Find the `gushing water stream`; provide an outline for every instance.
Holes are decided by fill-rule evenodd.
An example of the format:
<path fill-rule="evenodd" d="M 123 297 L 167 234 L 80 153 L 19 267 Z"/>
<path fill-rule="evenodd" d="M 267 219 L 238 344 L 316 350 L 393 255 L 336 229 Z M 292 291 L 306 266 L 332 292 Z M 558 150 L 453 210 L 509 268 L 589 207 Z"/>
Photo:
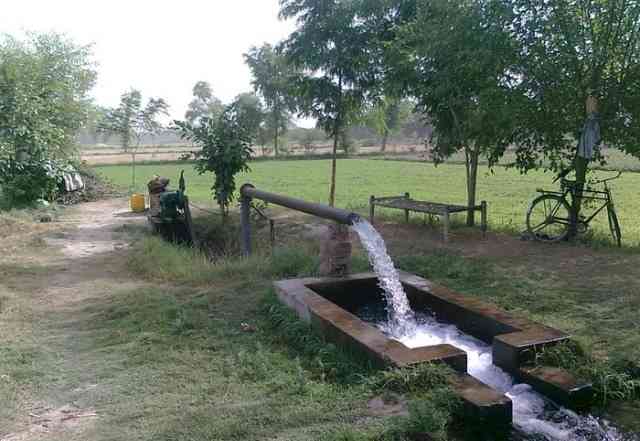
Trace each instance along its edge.
<path fill-rule="evenodd" d="M 411 308 L 407 297 L 400 281 L 398 273 L 391 258 L 388 254 L 384 240 L 374 227 L 368 222 L 363 219 L 351 226 L 358 235 L 368 254 L 369 260 L 379 280 L 379 284 L 385 295 L 388 307 L 388 314 L 389 332 L 393 337 L 398 338 L 416 333 L 416 322 L 414 313 Z"/>
<path fill-rule="evenodd" d="M 352 226 L 368 253 L 370 261 L 378 277 L 380 286 L 383 290 L 386 297 L 388 320 L 376 324 L 382 331 L 411 348 L 437 345 L 446 343 L 466 351 L 468 358 L 468 373 L 482 382 L 507 395 L 513 401 L 513 415 L 514 425 L 533 440 L 562 441 L 622 441 L 626 439 L 614 428 L 592 416 L 582 416 L 553 404 L 526 384 L 516 384 L 511 376 L 493 364 L 491 347 L 459 330 L 455 326 L 441 323 L 431 316 L 426 314 L 416 315 L 412 310 L 396 269 L 391 258 L 388 254 L 384 240 L 371 224 L 363 219 Z"/>

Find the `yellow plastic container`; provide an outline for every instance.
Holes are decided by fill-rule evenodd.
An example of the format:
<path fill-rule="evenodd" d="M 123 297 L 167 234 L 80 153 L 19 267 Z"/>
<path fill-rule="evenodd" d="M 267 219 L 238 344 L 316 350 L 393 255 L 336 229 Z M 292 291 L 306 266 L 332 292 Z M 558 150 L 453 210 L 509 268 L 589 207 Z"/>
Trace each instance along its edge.
<path fill-rule="evenodd" d="M 130 202 L 131 210 L 136 213 L 141 213 L 145 211 L 146 207 L 145 199 L 145 195 L 141 194 L 132 194 L 130 198 Z"/>

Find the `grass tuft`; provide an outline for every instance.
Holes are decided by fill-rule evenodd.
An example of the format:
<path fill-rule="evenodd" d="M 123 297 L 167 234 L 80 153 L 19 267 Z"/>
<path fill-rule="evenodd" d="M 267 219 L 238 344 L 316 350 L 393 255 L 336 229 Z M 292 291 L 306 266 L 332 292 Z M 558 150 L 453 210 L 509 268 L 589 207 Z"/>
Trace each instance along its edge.
<path fill-rule="evenodd" d="M 628 360 L 613 362 L 609 360 L 597 359 L 591 356 L 577 343 L 571 341 L 544 348 L 537 352 L 535 360 L 536 365 L 543 365 L 563 368 L 571 372 L 580 379 L 593 384 L 596 395 L 595 399 L 596 404 L 603 407 L 616 400 L 626 401 L 640 398 L 640 378 L 638 366 Z"/>

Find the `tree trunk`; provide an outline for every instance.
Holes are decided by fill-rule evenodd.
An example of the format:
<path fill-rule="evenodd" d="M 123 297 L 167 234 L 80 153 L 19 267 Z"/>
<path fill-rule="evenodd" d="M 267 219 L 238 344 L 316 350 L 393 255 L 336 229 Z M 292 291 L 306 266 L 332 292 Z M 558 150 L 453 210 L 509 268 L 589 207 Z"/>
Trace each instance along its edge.
<path fill-rule="evenodd" d="M 386 150 L 389 136 L 389 132 L 385 130 L 382 139 L 382 143 L 381 152 L 385 152 Z"/>
<path fill-rule="evenodd" d="M 340 96 L 338 100 L 337 107 L 339 110 L 338 114 L 334 122 L 334 134 L 333 132 L 334 139 L 332 155 L 332 161 L 331 180 L 329 200 L 329 206 L 334 207 L 335 205 L 336 180 L 337 158 L 337 153 L 340 135 L 341 135 L 342 123 L 342 76 L 340 73 L 338 80 L 338 85 L 340 93 Z"/>
<path fill-rule="evenodd" d="M 331 183 L 330 187 L 329 204 L 331 207 L 335 206 L 336 177 L 337 161 L 337 152 L 339 140 L 339 133 L 336 129 L 336 133 L 334 135 L 334 139 L 332 155 Z"/>
<path fill-rule="evenodd" d="M 476 145 L 472 148 L 465 148 L 467 187 L 467 204 L 468 208 L 467 215 L 467 226 L 475 226 L 475 212 L 477 188 L 477 177 L 479 158 L 479 146 Z"/>
<path fill-rule="evenodd" d="M 569 231 L 569 238 L 573 238 L 577 236 L 578 232 L 578 225 L 580 218 L 583 194 L 586 181 L 586 177 L 589 161 L 585 158 L 576 155 L 574 162 L 576 181 L 574 194 L 572 193 L 570 226 Z"/>
<path fill-rule="evenodd" d="M 274 146 L 274 153 L 277 158 L 279 155 L 279 130 L 277 122 L 276 125 L 275 129 Z"/>
<path fill-rule="evenodd" d="M 131 192 L 135 194 L 136 188 L 136 153 L 135 151 L 131 153 L 132 157 L 132 188 Z"/>

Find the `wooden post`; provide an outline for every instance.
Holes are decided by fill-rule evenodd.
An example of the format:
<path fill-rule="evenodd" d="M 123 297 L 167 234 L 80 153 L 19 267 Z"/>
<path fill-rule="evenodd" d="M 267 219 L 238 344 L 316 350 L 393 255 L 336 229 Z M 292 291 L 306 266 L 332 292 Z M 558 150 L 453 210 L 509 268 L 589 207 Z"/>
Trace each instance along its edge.
<path fill-rule="evenodd" d="M 276 237 L 275 230 L 275 222 L 273 219 L 269 219 L 270 231 L 270 240 L 271 248 L 273 249 L 275 246 Z"/>
<path fill-rule="evenodd" d="M 241 199 L 241 236 L 242 250 L 243 256 L 248 257 L 251 255 L 251 229 L 250 218 L 251 202 L 251 198 L 244 196 Z"/>
<path fill-rule="evenodd" d="M 486 238 L 488 226 L 487 202 L 482 200 L 481 205 L 481 225 L 482 235 L 483 239 Z"/>
<path fill-rule="evenodd" d="M 445 242 L 449 241 L 450 218 L 450 214 L 448 208 L 445 208 L 444 214 L 443 217 L 443 237 Z"/>
<path fill-rule="evenodd" d="M 375 206 L 375 196 L 371 194 L 370 198 L 369 217 L 369 221 L 372 225 L 374 224 Z"/>
<path fill-rule="evenodd" d="M 410 212 L 407 208 L 405 211 L 405 223 L 409 223 L 409 220 Z M 408 200 L 410 199 L 410 195 L 407 191 L 404 196 L 406 197 L 404 198 Z"/>
<path fill-rule="evenodd" d="M 191 243 L 194 248 L 198 248 L 200 244 L 198 244 L 193 226 L 193 222 L 191 213 L 190 208 L 189 200 L 187 196 L 185 196 L 185 206 L 184 210 L 186 227 L 188 231 L 188 233 Z"/>

